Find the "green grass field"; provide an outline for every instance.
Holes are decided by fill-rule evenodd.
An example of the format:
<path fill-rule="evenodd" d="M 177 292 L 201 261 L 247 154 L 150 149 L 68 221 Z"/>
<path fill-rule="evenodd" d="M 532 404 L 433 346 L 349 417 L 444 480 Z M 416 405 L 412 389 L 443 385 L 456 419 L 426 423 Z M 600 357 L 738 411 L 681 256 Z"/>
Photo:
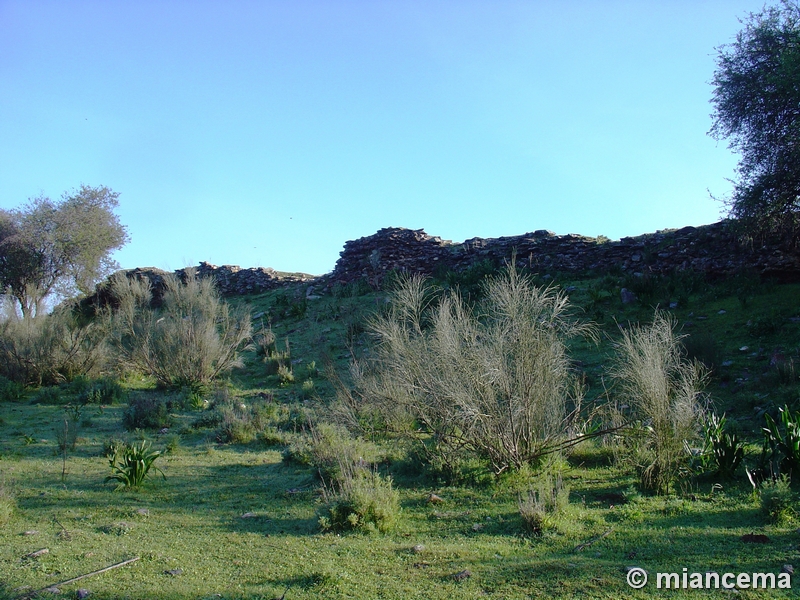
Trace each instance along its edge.
<path fill-rule="evenodd" d="M 365 353 L 371 342 L 364 325 L 368 315 L 386 305 L 386 293 L 353 284 L 315 300 L 304 300 L 304 287 L 233 300 L 249 305 L 257 327 L 271 326 L 279 348 L 289 345 L 295 381 L 268 374 L 262 361 L 249 350 L 245 368 L 233 372 L 225 393 L 245 406 L 269 406 L 270 435 L 254 434 L 247 443 L 222 443 L 218 425 L 204 426 L 202 408 L 173 410 L 169 431 L 126 431 L 122 425 L 126 405 L 87 406 L 81 411 L 75 448 L 60 453 L 56 434 L 64 419 L 64 404 L 75 400 L 74 387 L 61 386 L 59 404 L 36 403 L 37 390 L 18 401 L 0 402 L 0 506 L 14 506 L 0 533 L 0 597 L 16 598 L 137 556 L 137 562 L 60 587 L 61 597 L 74 597 L 79 587 L 91 591 L 91 598 L 432 598 L 583 598 L 731 596 L 730 590 L 657 590 L 656 572 L 779 573 L 785 564 L 800 566 L 800 521 L 770 522 L 741 468 L 733 482 L 686 476 L 669 497 L 643 494 L 635 471 L 617 462 L 600 442 L 586 442 L 557 465 L 570 492 L 568 507 L 541 536 L 526 532 L 517 499 L 537 474 L 507 473 L 495 478 L 477 469 L 450 483 L 411 460 L 398 440 L 375 438 L 383 457 L 377 469 L 392 477 L 403 507 L 397 527 L 388 533 L 329 533 L 318 526 L 324 499 L 316 469 L 284 458 L 286 446 L 302 437 L 310 414 L 322 414 L 335 392 L 323 373 L 326 363 L 345 373 L 350 356 Z M 765 413 L 787 404 L 798 410 L 800 389 L 794 366 L 800 359 L 800 285 L 735 280 L 710 283 L 689 280 L 633 281 L 640 301 L 623 306 L 618 295 L 623 279 L 554 277 L 567 290 L 580 318 L 597 322 L 601 343 L 576 342 L 572 353 L 588 387 L 587 398 L 603 398 L 609 383 L 607 368 L 620 323 L 649 321 L 655 305 L 670 306 L 691 353 L 713 369 L 707 390 L 719 414 L 725 411 L 749 446 L 745 464 L 755 464 Z M 166 454 L 155 463 L 166 477 L 153 472 L 140 489 L 114 491 L 105 449 L 111 439 L 147 439 Z M 740 598 L 797 597 L 800 584 L 795 576 L 792 590 L 736 590 Z M 633 591 L 626 582 L 626 566 L 643 567 L 652 579 L 642 590 Z M 146 379 L 130 377 L 123 382 L 132 394 L 157 394 Z M 764 534 L 767 544 L 743 541 L 745 534 Z M 429 503 L 431 492 L 444 501 Z"/>

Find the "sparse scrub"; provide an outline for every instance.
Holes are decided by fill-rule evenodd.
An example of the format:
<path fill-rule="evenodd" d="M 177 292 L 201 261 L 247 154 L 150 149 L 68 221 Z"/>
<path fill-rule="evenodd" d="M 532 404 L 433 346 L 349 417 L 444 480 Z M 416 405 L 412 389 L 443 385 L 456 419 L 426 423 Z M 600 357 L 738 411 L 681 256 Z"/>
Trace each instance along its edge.
<path fill-rule="evenodd" d="M 324 530 L 341 531 L 350 530 L 388 532 L 396 526 L 401 511 L 398 492 L 393 487 L 392 478 L 382 476 L 375 471 L 351 466 L 342 472 L 342 476 L 329 487 L 324 489 L 323 499 L 326 505 L 325 514 L 319 518 L 320 527 Z"/>
<path fill-rule="evenodd" d="M 265 352 L 263 360 L 266 366 L 266 375 L 280 375 L 281 371 L 291 371 L 291 352 L 288 337 L 285 341 L 285 350 L 279 350 L 273 336 L 273 341 L 265 348 Z"/>
<path fill-rule="evenodd" d="M 376 362 L 362 370 L 356 370 L 356 384 L 362 388 L 356 396 L 381 410 L 388 422 L 407 421 L 409 416 L 436 442 L 431 451 L 442 456 L 465 451 L 488 460 L 496 473 L 529 463 L 572 442 L 566 436 L 570 407 L 579 407 L 583 392 L 572 370 L 565 343 L 569 338 L 592 334 L 592 329 L 569 318 L 567 295 L 552 288 L 538 288 L 512 265 L 501 276 L 485 280 L 485 302 L 473 311 L 456 291 L 443 295 L 436 304 L 422 278 L 410 277 L 395 291 L 390 311 L 372 320 L 371 329 L 378 339 Z"/>
<path fill-rule="evenodd" d="M 256 348 L 256 355 L 265 359 L 277 352 L 276 338 L 270 326 L 269 328 L 263 329 L 253 336 L 253 340 Z"/>
<path fill-rule="evenodd" d="M 373 465 L 381 460 L 380 450 L 373 443 L 351 436 L 349 432 L 342 427 L 322 422 L 310 427 L 308 433 L 298 437 L 291 442 L 285 453 L 285 459 L 314 467 L 322 479 L 330 479 L 337 480 L 343 476 L 343 469 L 342 465 L 353 465 L 363 468 Z"/>
<path fill-rule="evenodd" d="M 315 390 L 315 386 L 313 380 L 307 379 L 302 383 L 301 388 L 299 392 L 299 397 L 304 400 L 311 398 L 314 394 Z"/>
<path fill-rule="evenodd" d="M 81 419 L 81 407 L 78 405 L 67 405 L 64 410 L 62 416 L 59 418 L 54 426 L 54 432 L 59 452 L 64 453 L 68 450 L 74 450 L 77 442 L 77 436 Z"/>
<path fill-rule="evenodd" d="M 520 495 L 518 501 L 519 512 L 527 530 L 538 536 L 546 530 L 554 527 L 558 519 L 564 512 L 569 503 L 569 487 L 564 485 L 560 474 L 555 476 L 548 474 L 539 478 L 537 487 L 528 490 L 527 495 Z"/>
<path fill-rule="evenodd" d="M 762 487 L 760 491 L 760 497 L 761 509 L 770 522 L 781 525 L 786 525 L 795 523 L 798 517 L 797 508 L 798 499 L 791 487 L 789 477 L 784 475 L 776 479 L 766 482 Z"/>
<path fill-rule="evenodd" d="M 291 366 L 280 365 L 278 368 L 277 374 L 280 380 L 281 385 L 285 386 L 294 383 L 295 379 Z"/>
<path fill-rule="evenodd" d="M 79 395 L 80 402 L 84 404 L 112 405 L 125 400 L 127 396 L 125 388 L 116 380 L 108 377 L 104 377 L 91 384 L 88 388 Z"/>
<path fill-rule="evenodd" d="M 10 520 L 16 508 L 16 501 L 14 496 L 6 484 L 0 481 L 0 526 L 5 526 Z"/>
<path fill-rule="evenodd" d="M 123 426 L 130 431 L 137 429 L 160 429 L 172 426 L 172 418 L 169 413 L 167 401 L 162 395 L 150 392 L 140 392 L 131 397 L 128 407 L 123 415 Z"/>
<path fill-rule="evenodd" d="M 622 330 L 622 338 L 617 345 L 617 360 L 614 373 L 625 399 L 632 408 L 634 418 L 640 420 L 644 427 L 645 445 L 639 448 L 649 458 L 644 465 L 640 463 L 643 486 L 666 494 L 681 470 L 688 465 L 690 456 L 686 446 L 698 437 L 704 408 L 701 402 L 700 390 L 704 379 L 704 372 L 696 362 L 688 362 L 681 353 L 680 338 L 674 333 L 675 322 L 662 312 L 656 311 L 651 326 L 634 325 Z"/>
<path fill-rule="evenodd" d="M 161 307 L 157 310 L 150 307 L 152 292 L 148 282 L 119 275 L 114 278 L 112 289 L 119 304 L 118 309 L 108 315 L 112 333 L 111 340 L 121 367 L 135 370 L 153 376 L 160 385 L 172 388 L 193 387 L 207 385 L 224 373 L 242 364 L 238 353 L 249 341 L 251 334 L 251 324 L 248 312 L 234 310 L 222 300 L 211 279 L 197 279 L 193 270 L 187 270 L 185 283 L 170 273 L 164 276 L 165 288 Z"/>
<path fill-rule="evenodd" d="M 691 360 L 696 360 L 700 362 L 710 371 L 716 372 L 722 362 L 722 355 L 720 347 L 713 335 L 703 332 L 697 332 L 687 336 L 683 340 L 683 345 L 685 349 L 687 357 Z"/>
<path fill-rule="evenodd" d="M 107 360 L 104 329 L 97 323 L 81 323 L 75 315 L 72 306 L 66 305 L 58 308 L 50 314 L 20 317 L 6 309 L 0 323 L 0 375 L 20 384 L 32 386 L 50 385 L 72 380 L 77 376 L 94 374 Z"/>
<path fill-rule="evenodd" d="M 119 452 L 126 444 L 125 440 L 117 438 L 108 438 L 103 441 L 103 455 L 109 459 Z"/>

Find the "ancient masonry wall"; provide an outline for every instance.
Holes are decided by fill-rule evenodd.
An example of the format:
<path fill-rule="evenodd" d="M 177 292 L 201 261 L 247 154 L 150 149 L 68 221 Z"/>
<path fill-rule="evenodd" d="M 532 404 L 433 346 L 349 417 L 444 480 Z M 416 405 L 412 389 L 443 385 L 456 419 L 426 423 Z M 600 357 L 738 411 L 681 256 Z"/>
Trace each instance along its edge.
<path fill-rule="evenodd" d="M 370 236 L 346 242 L 333 271 L 320 277 L 283 275 L 270 268 L 241 268 L 237 266 L 216 266 L 204 262 L 194 269 L 199 277 L 214 276 L 222 295 L 242 295 L 261 292 L 292 284 L 309 283 L 317 290 L 362 279 L 378 283 L 392 270 L 410 273 L 433 274 L 447 269 L 462 270 L 479 261 L 488 261 L 501 266 L 515 255 L 517 264 L 541 274 L 592 271 L 599 274 L 612 271 L 645 274 L 663 274 L 684 270 L 694 270 L 712 278 L 747 271 L 766 277 L 776 277 L 783 280 L 800 280 L 800 252 L 773 244 L 749 246 L 739 240 L 727 221 L 699 227 L 690 227 L 609 241 L 572 234 L 559 236 L 549 231 L 541 230 L 516 236 L 484 239 L 475 237 L 458 244 L 428 234 L 423 231 L 400 228 L 384 228 Z M 139 268 L 125 272 L 130 276 L 148 277 L 158 289 L 165 271 L 152 268 Z M 185 270 L 178 270 L 177 274 L 185 277 Z"/>

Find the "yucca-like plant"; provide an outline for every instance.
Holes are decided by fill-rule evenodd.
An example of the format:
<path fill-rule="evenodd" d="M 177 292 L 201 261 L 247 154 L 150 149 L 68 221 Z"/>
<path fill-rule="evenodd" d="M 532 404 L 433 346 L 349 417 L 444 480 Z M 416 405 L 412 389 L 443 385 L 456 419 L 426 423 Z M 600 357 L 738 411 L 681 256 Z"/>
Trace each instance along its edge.
<path fill-rule="evenodd" d="M 701 456 L 701 460 L 706 467 L 713 470 L 720 475 L 729 478 L 733 476 L 744 457 L 744 444 L 735 433 L 725 431 L 727 419 L 725 415 L 719 416 L 711 412 L 703 425 L 704 442 Z"/>
<path fill-rule="evenodd" d="M 164 472 L 152 464 L 162 455 L 162 451 L 152 450 L 148 441 L 143 440 L 139 443 L 125 444 L 117 448 L 109 461 L 113 474 L 106 477 L 105 482 L 114 481 L 118 483 L 116 489 L 131 488 L 141 486 L 151 469 L 159 472 L 165 478 Z"/>
<path fill-rule="evenodd" d="M 787 405 L 779 409 L 780 415 L 780 425 L 768 414 L 764 414 L 767 426 L 763 428 L 765 439 L 765 446 L 770 449 L 772 464 L 777 463 L 779 473 L 795 480 L 800 476 L 800 412 L 792 412 Z"/>

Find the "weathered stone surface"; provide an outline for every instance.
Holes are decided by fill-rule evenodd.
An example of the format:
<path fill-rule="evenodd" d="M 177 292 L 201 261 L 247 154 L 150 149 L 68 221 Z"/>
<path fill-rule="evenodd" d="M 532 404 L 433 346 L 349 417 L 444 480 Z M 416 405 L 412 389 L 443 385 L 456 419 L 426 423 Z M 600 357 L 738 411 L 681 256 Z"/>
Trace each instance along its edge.
<path fill-rule="evenodd" d="M 385 228 L 370 236 L 347 242 L 333 272 L 323 278 L 328 284 L 349 282 L 362 278 L 378 282 L 390 269 L 413 273 L 431 274 L 442 267 L 460 271 L 481 260 L 488 260 L 497 265 L 507 263 L 515 254 L 517 264 L 539 273 L 595 271 L 599 273 L 617 271 L 647 275 L 661 275 L 677 271 L 692 270 L 713 278 L 729 275 L 746 270 L 761 275 L 795 280 L 800 278 L 800 252 L 768 244 L 760 247 L 749 247 L 741 243 L 728 223 L 724 221 L 709 225 L 655 233 L 609 241 L 572 234 L 558 236 L 543 229 L 521 235 L 489 239 L 473 238 L 457 244 L 427 234 L 423 231 L 398 228 Z"/>
<path fill-rule="evenodd" d="M 768 244 L 757 247 L 741 243 L 727 221 L 710 225 L 658 232 L 612 241 L 573 234 L 558 235 L 546 230 L 499 238 L 472 238 L 458 244 L 429 235 L 420 229 L 384 228 L 372 235 L 346 242 L 333 271 L 320 277 L 279 274 L 271 268 L 258 267 L 245 269 L 232 265 L 217 266 L 204 262 L 194 268 L 197 277 L 213 277 L 222 295 L 244 295 L 302 283 L 312 284 L 304 288 L 305 297 L 312 300 L 335 284 L 345 284 L 364 279 L 377 288 L 390 271 L 428 275 L 450 269 L 460 272 L 481 261 L 488 261 L 499 267 L 515 257 L 517 265 L 531 270 L 547 278 L 558 272 L 630 273 L 639 276 L 662 275 L 678 271 L 694 271 L 710 278 L 717 278 L 745 271 L 764 277 L 776 277 L 783 280 L 800 280 L 800 251 Z M 148 277 L 154 287 L 155 305 L 159 302 L 165 272 L 154 268 L 138 268 L 123 272 L 129 277 Z M 108 285 L 105 281 L 91 301 L 102 305 L 109 301 Z M 175 271 L 182 278 L 186 276 L 186 269 Z"/>

